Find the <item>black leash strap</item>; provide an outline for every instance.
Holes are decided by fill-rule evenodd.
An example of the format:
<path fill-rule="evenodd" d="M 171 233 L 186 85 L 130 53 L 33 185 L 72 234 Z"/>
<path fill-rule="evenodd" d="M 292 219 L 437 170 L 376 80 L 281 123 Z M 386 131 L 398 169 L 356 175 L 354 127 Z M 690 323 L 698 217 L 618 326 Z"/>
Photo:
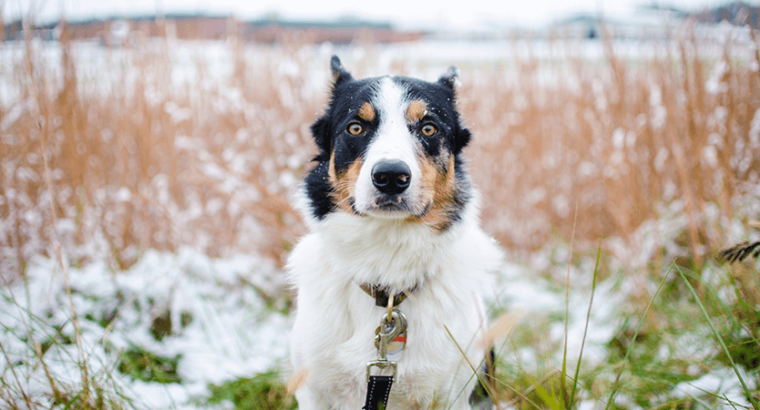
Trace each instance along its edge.
<path fill-rule="evenodd" d="M 397 371 L 397 363 L 394 361 L 389 361 L 387 355 L 389 343 L 406 330 L 406 317 L 398 310 L 393 308 L 394 298 L 389 297 L 387 307 L 388 311 L 381 320 L 381 323 L 376 330 L 376 345 L 378 349 L 378 359 L 367 363 L 366 371 L 367 379 L 367 392 L 365 401 L 364 410 L 386 410 L 389 395 L 393 382 L 393 378 Z M 371 376 L 371 368 L 376 367 L 381 371 L 390 371 L 390 375 L 383 376 L 379 375 L 375 376 Z"/>
<path fill-rule="evenodd" d="M 366 398 L 363 410 L 386 410 L 389 396 L 393 381 L 393 376 L 370 376 L 369 378 Z"/>

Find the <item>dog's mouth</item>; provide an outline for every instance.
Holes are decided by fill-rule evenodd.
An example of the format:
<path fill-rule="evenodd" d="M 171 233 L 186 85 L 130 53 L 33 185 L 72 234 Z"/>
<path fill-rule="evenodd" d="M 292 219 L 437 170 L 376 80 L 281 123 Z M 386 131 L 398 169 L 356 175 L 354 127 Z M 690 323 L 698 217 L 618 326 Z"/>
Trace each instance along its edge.
<path fill-rule="evenodd" d="M 385 195 L 378 195 L 374 200 L 372 205 L 368 208 L 364 214 L 381 218 L 390 218 L 394 219 L 412 217 L 418 218 L 424 216 L 430 208 L 431 204 L 416 206 L 407 201 L 408 199 L 401 195 L 395 195 L 391 196 Z"/>
<path fill-rule="evenodd" d="M 372 205 L 366 210 L 370 213 L 382 216 L 397 216 L 402 214 L 407 215 L 413 212 L 405 199 L 402 195 L 378 195 L 374 200 Z"/>

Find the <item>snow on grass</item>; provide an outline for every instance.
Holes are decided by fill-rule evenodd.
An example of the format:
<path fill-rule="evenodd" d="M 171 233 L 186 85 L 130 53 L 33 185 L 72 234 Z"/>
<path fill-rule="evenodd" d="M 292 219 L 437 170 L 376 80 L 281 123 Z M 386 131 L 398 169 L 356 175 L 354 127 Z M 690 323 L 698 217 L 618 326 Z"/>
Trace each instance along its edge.
<path fill-rule="evenodd" d="M 79 267 L 68 266 L 73 305 L 79 319 L 86 362 L 92 379 L 115 384 L 115 390 L 136 408 L 154 409 L 177 408 L 183 409 L 208 408 L 209 386 L 286 368 L 290 320 L 284 272 L 261 257 L 241 255 L 213 259 L 186 247 L 173 253 L 148 250 L 126 271 L 113 271 L 107 263 L 93 260 Z M 541 367 L 557 368 L 562 361 L 562 343 L 564 339 L 565 296 L 564 279 L 570 257 L 570 291 L 567 359 L 570 371 L 574 370 L 585 328 L 596 250 L 578 245 L 571 256 L 568 244 L 558 240 L 531 254 L 526 263 L 506 263 L 497 276 L 489 304 L 502 312 L 521 312 L 523 325 L 532 328 L 542 347 L 519 341 L 498 351 L 504 360 L 541 373 Z M 56 261 L 38 256 L 27 267 L 25 280 L 3 288 L 0 300 L 0 341 L 8 356 L 0 359 L 6 381 L 12 380 L 7 369 L 16 370 L 23 390 L 41 403 L 50 404 L 51 389 L 30 338 L 43 347 L 43 360 L 57 382 L 68 387 L 81 385 L 80 356 L 74 341 L 74 330 L 62 272 Z M 658 277 L 646 278 L 645 271 L 665 273 L 666 267 L 652 266 L 655 252 L 663 252 L 664 263 L 688 251 L 675 242 L 686 226 L 675 202 L 662 212 L 660 221 L 644 224 L 631 236 L 638 244 L 626 247 L 619 239 L 609 239 L 602 244 L 605 260 L 595 292 L 581 366 L 607 381 L 613 343 L 625 329 L 624 322 L 637 323 L 642 312 L 630 303 Z M 711 359 L 719 355 L 704 324 L 694 320 L 689 329 L 673 333 L 638 353 L 654 366 L 664 362 L 681 372 L 678 362 L 687 359 L 691 364 L 680 377 L 686 380 L 670 385 L 669 397 L 702 401 L 706 392 L 725 394 L 733 403 L 746 404 L 732 369 Z M 705 267 L 704 285 L 718 287 L 716 266 Z M 153 366 L 164 367 L 164 376 L 154 369 L 138 368 L 141 356 L 152 357 Z M 638 409 L 633 397 L 620 393 L 614 400 L 620 405 Z M 138 361 L 136 370 L 125 367 L 129 357 Z M 587 396 L 578 405 L 589 406 L 594 399 Z M 705 213 L 708 218 L 720 216 Z"/>
<path fill-rule="evenodd" d="M 726 399 L 718 409 L 731 409 L 740 406 L 746 408 L 751 408 L 751 404 L 747 399 L 741 386 L 734 372 L 731 368 L 721 368 L 708 373 L 693 381 L 679 383 L 674 389 L 674 395 L 677 397 L 697 397 L 701 396 L 706 392 L 713 393 L 721 397 Z M 744 380 L 752 380 L 752 376 L 742 371 Z"/>
<path fill-rule="evenodd" d="M 280 366 L 287 355 L 290 319 L 276 310 L 284 302 L 272 296 L 280 294 L 284 285 L 284 275 L 267 261 L 251 256 L 236 256 L 223 259 L 213 259 L 188 249 L 182 249 L 175 254 L 149 251 L 129 270 L 114 273 L 103 263 L 91 263 L 81 268 L 68 267 L 74 309 L 79 317 L 88 366 L 92 374 L 110 373 L 138 408 L 162 409 L 192 407 L 191 399 L 208 396 L 207 385 L 255 375 Z M 6 370 L 11 365 L 23 373 L 21 382 L 32 395 L 49 394 L 49 386 L 42 367 L 33 365 L 38 359 L 30 347 L 29 334 L 39 343 L 52 343 L 43 356 L 54 378 L 67 385 L 81 383 L 72 322 L 61 269 L 52 260 L 39 258 L 28 267 L 26 281 L 2 289 L 0 304 L 1 341 L 9 357 L 0 360 Z M 176 373 L 181 383 L 161 384 L 119 373 L 119 358 L 130 349 L 137 349 L 160 357 L 179 358 Z"/>
<path fill-rule="evenodd" d="M 524 322 L 533 323 L 545 320 L 549 317 L 565 318 L 565 296 L 564 289 L 541 278 L 534 267 L 507 264 L 499 276 L 496 302 L 508 311 L 520 311 Z M 615 281 L 611 280 L 597 285 L 584 350 L 584 363 L 599 364 L 607 358 L 605 345 L 613 338 L 616 330 L 622 321 L 620 307 L 626 296 L 615 285 Z M 571 288 L 569 305 L 568 350 L 568 358 L 578 358 L 586 322 L 593 270 L 592 266 L 585 272 L 571 267 Z M 561 344 L 565 337 L 564 321 L 552 321 L 547 337 L 550 342 Z M 563 351 L 557 350 L 554 359 L 561 364 Z M 536 254 L 546 254 L 546 252 L 537 252 Z"/>

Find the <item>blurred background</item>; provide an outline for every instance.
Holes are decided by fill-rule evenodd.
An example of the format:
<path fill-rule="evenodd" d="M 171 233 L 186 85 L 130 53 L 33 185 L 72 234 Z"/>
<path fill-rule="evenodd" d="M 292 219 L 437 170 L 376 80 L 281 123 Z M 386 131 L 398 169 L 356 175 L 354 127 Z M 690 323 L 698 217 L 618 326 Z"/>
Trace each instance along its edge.
<path fill-rule="evenodd" d="M 305 231 L 292 197 L 315 152 L 309 128 L 328 102 L 330 55 L 337 54 L 356 78 L 397 73 L 433 81 L 452 64 L 461 69 L 458 105 L 475 138 L 465 152 L 473 179 L 483 195 L 482 222 L 510 255 L 490 300 L 493 316 L 521 308 L 528 317 L 506 341 L 498 392 L 501 408 L 625 408 L 757 406 L 760 362 L 760 285 L 754 258 L 727 267 L 716 256 L 719 249 L 756 239 L 760 209 L 760 2 L 676 1 L 539 1 L 516 3 L 480 0 L 451 4 L 412 3 L 393 0 L 359 4 L 335 0 L 305 3 L 217 1 L 0 1 L 0 278 L 4 297 L 0 317 L 4 363 L 0 401 L 12 408 L 279 408 L 295 405 L 287 390 L 287 344 L 293 297 L 282 269 L 288 252 Z M 566 375 L 556 371 L 565 360 L 579 360 L 570 398 Z M 586 323 L 591 325 L 588 362 L 580 363 Z M 720 345 L 707 324 L 711 317 L 727 342 Z M 587 311 L 596 291 L 603 292 L 602 308 Z M 571 354 L 562 352 L 567 335 Z M 566 287 L 573 303 L 564 304 Z"/>

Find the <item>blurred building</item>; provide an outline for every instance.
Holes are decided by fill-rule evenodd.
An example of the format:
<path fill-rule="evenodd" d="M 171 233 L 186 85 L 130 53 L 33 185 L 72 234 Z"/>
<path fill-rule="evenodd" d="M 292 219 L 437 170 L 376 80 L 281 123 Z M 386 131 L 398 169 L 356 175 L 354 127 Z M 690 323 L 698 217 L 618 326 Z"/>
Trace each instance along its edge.
<path fill-rule="evenodd" d="M 141 16 L 125 18 L 95 19 L 79 21 L 68 21 L 65 25 L 68 37 L 72 40 L 100 40 L 104 45 L 113 46 L 127 45 L 136 38 L 165 37 L 186 40 L 222 40 L 234 35 L 246 41 L 266 43 L 275 43 L 293 41 L 312 43 L 330 42 L 337 43 L 348 43 L 358 40 L 367 40 L 375 42 L 394 42 L 415 40 L 425 36 L 422 32 L 397 31 L 390 23 L 378 23 L 355 19 L 342 19 L 331 21 L 299 21 L 281 20 L 275 16 L 252 21 L 240 21 L 224 16 L 181 14 L 173 14 L 164 16 Z M 61 27 L 59 21 L 34 27 L 31 31 L 34 37 L 44 40 L 56 40 L 60 34 Z M 6 25 L 0 33 L 0 39 L 13 41 L 24 39 L 24 33 L 21 20 Z"/>
<path fill-rule="evenodd" d="M 694 14 L 696 21 L 703 23 L 718 23 L 726 21 L 732 24 L 741 25 L 748 25 L 755 29 L 760 29 L 760 6 L 752 6 L 741 1 L 737 1 L 719 7 Z"/>
<path fill-rule="evenodd" d="M 756 29 L 758 28 L 758 16 L 760 12 L 760 8 L 739 1 L 711 9 L 695 12 L 682 9 L 654 4 L 640 6 L 636 12 L 624 19 L 611 19 L 589 14 L 576 15 L 556 22 L 550 29 L 554 33 L 565 37 L 594 39 L 599 37 L 603 34 L 618 39 L 629 39 L 633 40 L 650 39 L 662 39 L 673 38 L 673 34 L 690 21 L 699 24 L 703 33 L 709 32 L 710 27 L 723 22 L 738 26 L 749 25 Z"/>
<path fill-rule="evenodd" d="M 356 40 L 365 40 L 383 43 L 418 40 L 425 35 L 421 32 L 403 32 L 395 30 L 390 23 L 378 23 L 348 18 L 328 22 L 312 21 L 293 21 L 281 20 L 275 16 L 264 19 L 244 23 L 242 37 L 248 41 L 271 43 L 294 41 L 313 43 L 331 42 L 336 43 L 349 43 Z"/>

